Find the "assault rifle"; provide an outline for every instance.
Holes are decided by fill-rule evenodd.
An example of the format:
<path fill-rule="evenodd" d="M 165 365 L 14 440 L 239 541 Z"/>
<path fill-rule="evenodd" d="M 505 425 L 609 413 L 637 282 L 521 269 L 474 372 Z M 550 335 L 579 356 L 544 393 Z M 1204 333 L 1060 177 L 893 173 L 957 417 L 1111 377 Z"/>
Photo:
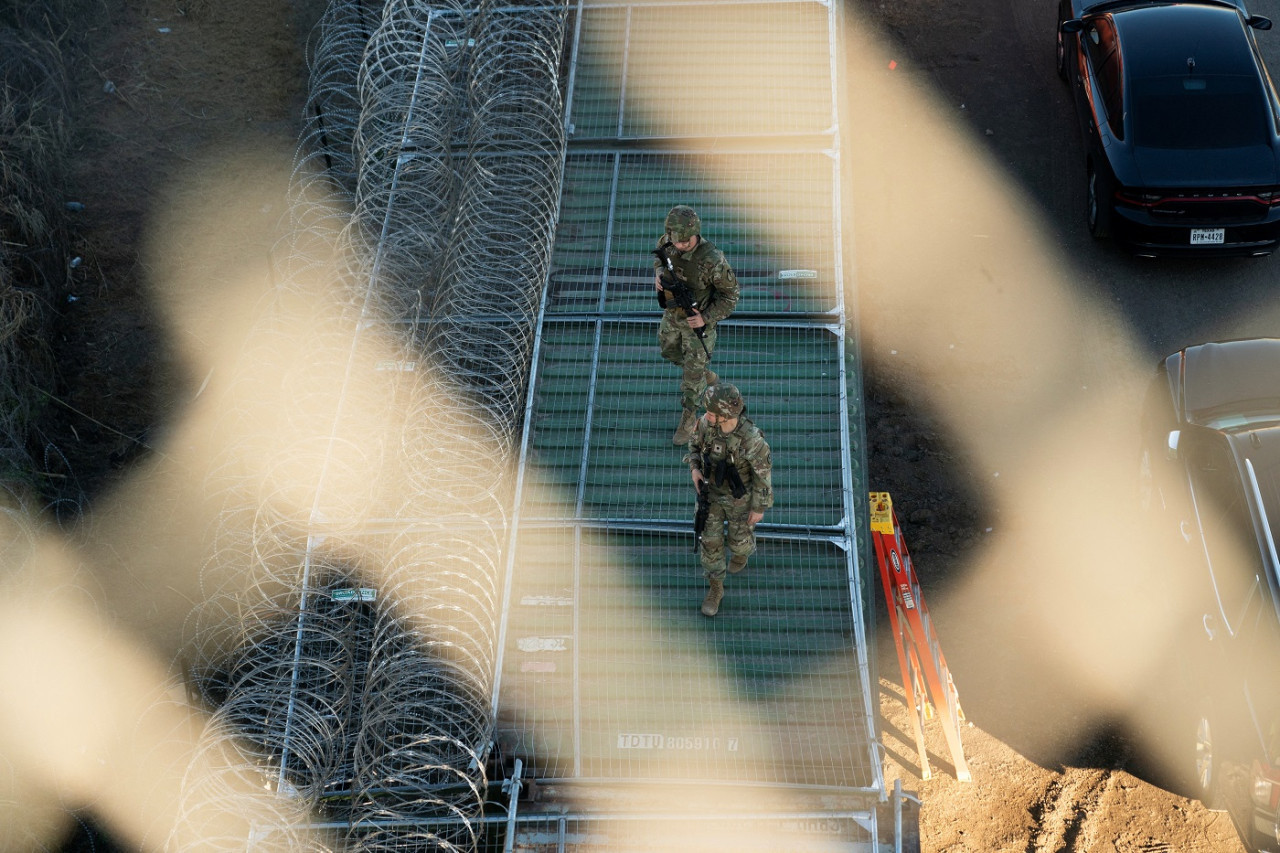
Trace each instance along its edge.
<path fill-rule="evenodd" d="M 669 243 L 663 243 L 651 252 L 665 265 L 665 270 L 660 273 L 660 281 L 664 290 L 672 294 L 678 307 L 684 310 L 686 317 L 701 311 L 687 284 L 676 277 L 673 263 L 665 251 Z M 693 329 L 709 360 L 711 356 L 705 340 L 705 327 L 700 327 Z M 659 293 L 659 302 L 665 308 L 665 298 Z"/>
<path fill-rule="evenodd" d="M 736 465 L 730 464 L 728 458 L 722 459 L 714 463 L 704 455 L 703 459 L 702 470 L 713 477 L 715 484 L 719 486 L 727 484 L 734 499 L 741 499 L 747 491 Z"/>
<path fill-rule="evenodd" d="M 709 512 L 709 488 L 704 478 L 697 491 L 697 500 L 694 525 L 694 544 L 693 549 L 695 553 L 699 551 Z"/>

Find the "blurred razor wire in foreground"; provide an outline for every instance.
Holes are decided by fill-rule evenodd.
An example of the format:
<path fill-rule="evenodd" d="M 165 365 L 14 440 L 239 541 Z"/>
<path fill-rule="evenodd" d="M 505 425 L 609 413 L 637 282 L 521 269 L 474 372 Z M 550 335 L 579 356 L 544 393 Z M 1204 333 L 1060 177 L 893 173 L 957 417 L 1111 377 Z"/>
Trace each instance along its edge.
<path fill-rule="evenodd" d="M 9 593 L 0 602 L 0 671 L 41 690 L 0 692 L 0 822 L 16 850 L 54 843 L 65 809 L 90 809 L 133 844 L 150 849 L 477 849 L 485 826 L 522 792 L 518 767 L 499 791 L 490 775 L 505 602 L 516 475 L 532 347 L 560 205 L 569 68 L 589 70 L 598 110 L 581 112 L 574 227 L 561 232 L 584 256 L 564 277 L 556 369 L 570 392 L 550 393 L 540 449 L 570 489 L 539 502 L 519 603 L 539 615 L 500 670 L 528 702 L 511 724 L 570 798 L 597 795 L 600 814 L 624 814 L 623 847 L 671 850 L 815 848 L 877 840 L 873 802 L 884 797 L 862 608 L 872 603 L 853 553 L 864 495 L 856 337 L 843 309 L 854 302 L 843 169 L 886 204 L 859 243 L 859 274 L 891 283 L 892 300 L 860 317 L 873 341 L 917 348 L 933 382 L 931 400 L 983 464 L 1025 452 L 990 501 L 1041 519 L 1072 517 L 1105 481 L 1010 495 L 1011 480 L 1042 484 L 1024 425 L 1049 396 L 1064 353 L 1089 335 L 1125 346 L 1125 331 L 1081 304 L 1009 183 L 928 111 L 928 97 L 879 72 L 875 46 L 856 42 L 866 116 L 841 125 L 840 31 L 829 3 L 605 3 L 570 16 L 566 5 L 332 2 L 313 35 L 306 126 L 287 188 L 289 217 L 269 268 L 241 251 L 255 211 L 274 201 L 272 170 L 238 163 L 234 182 L 209 188 L 196 208 L 174 207 L 153 259 L 160 298 L 199 391 L 160 448 L 65 547 L 39 536 L 14 512 Z M 665 381 L 652 351 L 649 247 L 667 206 L 696 202 L 746 284 L 741 323 L 717 367 L 743 386 L 777 447 L 781 504 L 738 612 L 707 628 L 683 601 L 694 573 L 680 519 L 685 473 L 647 441 L 660 417 Z M 991 570 L 1030 565 L 1030 592 L 1001 613 L 1028 618 L 1056 659 L 1105 660 L 1074 636 L 1059 590 L 1079 587 L 1076 555 L 1030 559 L 994 544 L 981 558 Z M 980 344 L 991 378 L 975 390 L 948 344 Z M 1085 478 L 1100 458 L 1093 440 L 1045 457 Z M 528 835 L 563 850 L 567 825 L 553 801 Z M 596 815 L 577 814 L 567 828 L 584 849 L 606 845 Z M 593 46 L 580 66 L 563 54 L 571 20 Z M 915 204 L 935 207 L 935 242 L 919 246 Z M 973 613 L 986 615 L 989 584 L 975 585 Z M 121 626 L 165 651 L 151 661 Z M 1000 620 L 987 616 L 982 638 L 1008 638 Z M 841 159 L 842 134 L 858 141 L 856 158 Z M 863 796 L 853 807 L 829 802 L 852 791 Z"/>

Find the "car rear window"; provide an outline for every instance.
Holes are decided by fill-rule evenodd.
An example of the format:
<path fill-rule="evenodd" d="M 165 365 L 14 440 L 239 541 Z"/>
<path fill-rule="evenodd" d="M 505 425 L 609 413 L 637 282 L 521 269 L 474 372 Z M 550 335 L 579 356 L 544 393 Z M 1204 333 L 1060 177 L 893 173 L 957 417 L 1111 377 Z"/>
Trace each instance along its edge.
<path fill-rule="evenodd" d="M 1269 109 L 1261 84 L 1256 78 L 1236 75 L 1203 75 L 1181 74 L 1132 80 L 1134 142 L 1142 147 L 1173 149 L 1236 148 L 1269 143 L 1268 123 Z"/>

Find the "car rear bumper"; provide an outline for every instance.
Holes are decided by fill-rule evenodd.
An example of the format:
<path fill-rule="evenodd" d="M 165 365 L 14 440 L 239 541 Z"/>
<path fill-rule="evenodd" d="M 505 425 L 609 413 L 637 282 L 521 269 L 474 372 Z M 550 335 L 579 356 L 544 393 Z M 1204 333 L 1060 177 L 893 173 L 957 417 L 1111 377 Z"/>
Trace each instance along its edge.
<path fill-rule="evenodd" d="M 1174 226 L 1153 223 L 1148 213 L 1116 207 L 1114 220 L 1115 224 L 1114 235 L 1117 242 L 1135 254 L 1150 256 L 1194 256 L 1199 257 L 1222 256 L 1261 256 L 1270 254 L 1280 247 L 1280 211 L 1271 214 L 1266 221 L 1247 224 L 1204 223 L 1195 225 L 1197 229 L 1224 228 L 1222 243 L 1191 244 L 1191 235 L 1193 228 L 1185 225 Z"/>
<path fill-rule="evenodd" d="M 1274 812 L 1265 811 L 1255 808 L 1253 816 L 1253 824 L 1248 833 L 1241 833 L 1247 835 L 1251 848 L 1264 853 L 1273 853 L 1280 850 L 1280 821 Z"/>

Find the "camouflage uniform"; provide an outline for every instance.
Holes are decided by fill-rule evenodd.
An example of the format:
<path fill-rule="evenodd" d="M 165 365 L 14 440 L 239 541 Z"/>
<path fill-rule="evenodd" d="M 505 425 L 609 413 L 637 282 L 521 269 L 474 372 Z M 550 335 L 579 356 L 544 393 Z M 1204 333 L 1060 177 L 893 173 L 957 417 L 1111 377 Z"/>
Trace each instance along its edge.
<path fill-rule="evenodd" d="M 739 298 L 740 288 L 737 278 L 722 252 L 712 243 L 700 237 L 696 246 L 687 252 L 679 252 L 671 243 L 672 239 L 686 239 L 688 234 L 700 235 L 700 222 L 692 209 L 680 204 L 667 215 L 667 230 L 658 241 L 657 248 L 663 248 L 673 263 L 675 277 L 687 284 L 705 322 L 704 331 L 705 352 L 695 331 L 687 324 L 684 311 L 677 306 L 673 297 L 663 291 L 659 299 L 665 310 L 660 325 L 658 335 L 661 354 L 665 359 L 682 368 L 681 397 L 682 408 L 692 413 L 707 385 L 708 352 L 713 352 L 716 339 L 716 324 L 731 314 Z M 655 257 L 654 268 L 659 275 L 667 270 L 664 263 Z"/>
<path fill-rule="evenodd" d="M 707 481 L 709 493 L 709 511 L 701 542 L 701 560 L 704 578 L 722 582 L 726 573 L 725 545 L 734 556 L 743 560 L 755 551 L 755 533 L 748 520 L 752 512 L 763 513 L 773 505 L 771 450 L 761 430 L 742 413 L 740 395 L 738 401 L 738 423 L 730 433 L 723 433 L 719 424 L 711 425 L 705 417 L 699 418 L 684 460 L 691 468 L 700 471 Z M 728 476 L 717 478 L 721 461 L 737 470 L 745 492 L 739 499 L 733 496 Z M 718 390 L 732 389 L 731 394 L 738 395 L 732 385 L 722 384 L 708 389 L 709 409 L 713 409 Z"/>

